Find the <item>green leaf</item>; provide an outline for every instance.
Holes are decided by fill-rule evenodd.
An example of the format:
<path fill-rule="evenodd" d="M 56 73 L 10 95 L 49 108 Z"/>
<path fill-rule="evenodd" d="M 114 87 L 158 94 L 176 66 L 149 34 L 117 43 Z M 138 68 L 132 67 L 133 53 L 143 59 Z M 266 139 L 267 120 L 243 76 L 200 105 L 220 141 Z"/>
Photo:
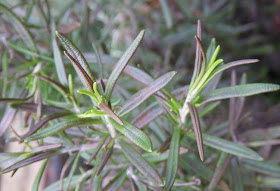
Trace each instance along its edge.
<path fill-rule="evenodd" d="M 215 37 L 214 39 L 213 37 L 208 47 L 206 52 L 206 56 L 207 60 L 210 60 L 215 51 L 216 43 Z"/>
<path fill-rule="evenodd" d="M 25 26 L 25 25 L 21 19 L 9 8 L 4 5 L 5 4 L 0 3 L 0 10 L 1 10 L 7 14 L 9 20 L 10 19 L 11 19 L 13 24 L 26 45 L 27 47 L 36 52 L 38 52 L 38 50 L 31 34 L 29 30 Z"/>
<path fill-rule="evenodd" d="M 89 66 L 84 57 L 80 51 L 72 42 L 72 41 L 62 34 L 60 32 L 56 31 L 56 34 L 59 39 L 63 45 L 64 47 L 71 56 L 79 63 L 90 78 L 94 81 L 95 81 L 95 79 L 91 71 L 90 70 Z"/>
<path fill-rule="evenodd" d="M 225 70 L 236 66 L 248 64 L 259 62 L 259 60 L 257 59 L 243 59 L 245 60 L 240 60 L 231 62 L 220 66 L 215 69 L 211 74 L 205 83 L 206 84 L 208 84 L 210 80 L 218 74 L 224 71 Z"/>
<path fill-rule="evenodd" d="M 66 73 L 64 65 L 62 58 L 61 51 L 58 45 L 55 34 L 55 25 L 53 22 L 52 27 L 52 45 L 54 60 L 55 65 L 58 78 L 61 84 L 65 86 L 68 84 Z"/>
<path fill-rule="evenodd" d="M 269 92 L 276 91 L 280 89 L 280 85 L 275 84 L 263 83 L 251 83 L 253 84 L 248 84 L 232 86 L 218 89 L 212 91 L 205 95 L 202 95 L 198 102 L 200 106 L 201 105 L 212 101 L 216 101 L 218 100 L 231 98 L 236 97 L 244 97 L 258 94 L 263 93 Z"/>
<path fill-rule="evenodd" d="M 41 179 L 45 169 L 46 165 L 48 161 L 48 159 L 46 159 L 43 163 L 41 167 L 38 172 L 32 187 L 32 191 L 38 191 Z"/>
<path fill-rule="evenodd" d="M 72 127 L 86 125 L 98 124 L 102 124 L 104 122 L 100 119 L 90 118 L 79 118 L 73 117 L 75 118 L 65 121 L 63 121 L 54 125 L 48 127 L 39 131 L 36 133 L 25 139 L 25 142 L 29 142 L 35 140 L 36 140 L 49 136 L 51 136 L 59 132 L 69 128 Z"/>
<path fill-rule="evenodd" d="M 146 100 L 155 93 L 161 89 L 169 83 L 172 79 L 176 73 L 177 72 L 170 72 L 164 75 L 163 75 L 149 84 L 147 87 L 141 90 L 131 97 L 124 105 L 119 111 L 118 113 L 122 116 L 128 113 L 134 109 Z"/>
<path fill-rule="evenodd" d="M 74 174 L 76 170 L 80 159 L 81 153 L 80 151 L 78 154 L 76 154 L 75 158 L 70 171 L 68 176 L 67 179 L 65 187 L 65 190 L 68 190 L 71 180 L 72 179 Z"/>
<path fill-rule="evenodd" d="M 203 138 L 203 143 L 208 146 L 221 151 L 224 152 L 237 156 L 249 159 L 260 161 L 264 159 L 257 153 L 249 148 L 246 147 L 236 143 L 217 137 L 209 135 L 204 133 L 202 136 Z M 194 132 L 189 132 L 185 134 L 190 138 L 194 140 L 196 139 Z"/>
<path fill-rule="evenodd" d="M 117 63 L 108 80 L 105 92 L 105 99 L 108 101 L 110 98 L 113 91 L 115 85 L 120 75 L 132 57 L 139 46 L 144 36 L 145 32 L 146 31 L 142 30 L 135 39 L 129 47 L 122 56 Z"/>
<path fill-rule="evenodd" d="M 120 139 L 119 138 L 118 142 L 121 147 L 123 152 L 128 159 L 144 176 L 155 185 L 162 186 L 163 184 L 163 182 L 161 178 L 157 172 L 153 168 L 140 154 L 127 143 Z"/>
<path fill-rule="evenodd" d="M 171 190 L 173 183 L 174 183 L 178 167 L 179 148 L 181 128 L 179 127 L 175 127 L 175 129 L 173 133 L 172 138 L 170 143 L 169 152 L 167 163 L 167 172 L 166 183 L 164 189 L 165 191 L 170 190 Z"/>
<path fill-rule="evenodd" d="M 109 116 L 109 120 L 112 125 L 121 133 L 124 135 L 134 143 L 143 149 L 149 152 L 153 151 L 152 150 L 152 144 L 150 138 L 143 132 L 137 128 L 127 121 L 123 119 L 122 120 L 124 124 L 125 125 L 121 125 L 111 118 Z"/>

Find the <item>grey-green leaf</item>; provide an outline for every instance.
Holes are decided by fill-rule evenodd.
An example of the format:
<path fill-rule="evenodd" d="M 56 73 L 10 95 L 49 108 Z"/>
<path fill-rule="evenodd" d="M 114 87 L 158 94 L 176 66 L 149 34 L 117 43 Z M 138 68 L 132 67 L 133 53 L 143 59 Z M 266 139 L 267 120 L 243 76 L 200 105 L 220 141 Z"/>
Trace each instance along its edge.
<path fill-rule="evenodd" d="M 61 51 L 59 48 L 54 31 L 55 30 L 55 26 L 53 22 L 52 27 L 52 34 L 53 32 L 52 39 L 52 44 L 54 60 L 55 65 L 58 78 L 61 84 L 65 86 L 69 83 L 68 82 L 64 65 L 62 58 Z"/>
<path fill-rule="evenodd" d="M 134 143 L 143 149 L 149 152 L 153 151 L 152 150 L 152 144 L 150 138 L 143 132 L 139 129 L 137 128 L 127 121 L 123 119 L 122 120 L 124 125 L 121 125 L 111 118 L 109 116 L 109 120 L 112 125 L 121 133 L 124 135 Z"/>
<path fill-rule="evenodd" d="M 168 72 L 167 74 L 163 75 L 149 84 L 147 87 L 141 90 L 131 97 L 119 111 L 118 113 L 122 116 L 128 113 L 137 107 L 155 93 L 161 89 L 169 83 L 172 79 L 176 73 L 176 72 L 172 71 L 174 72 Z"/>
<path fill-rule="evenodd" d="M 208 146 L 221 151 L 224 152 L 237 156 L 249 159 L 260 161 L 264 160 L 263 159 L 259 154 L 249 148 L 246 147 L 236 143 L 217 137 L 203 133 L 205 134 L 202 135 L 203 139 L 203 143 Z M 192 139 L 195 140 L 196 138 L 194 133 L 192 132 L 188 132 L 186 135 Z"/>
<path fill-rule="evenodd" d="M 129 47 L 122 56 L 117 63 L 108 80 L 105 92 L 105 99 L 108 101 L 110 98 L 113 91 L 113 89 L 120 75 L 132 57 L 137 49 L 142 40 L 146 31 L 142 30 L 135 39 Z"/>
<path fill-rule="evenodd" d="M 169 152 L 167 163 L 167 172 L 166 183 L 164 189 L 166 191 L 171 190 L 173 183 L 174 183 L 178 167 L 178 163 L 180 140 L 180 136 L 181 128 L 179 127 L 175 127 L 175 129 L 173 133 L 172 138 L 170 143 Z"/>
<path fill-rule="evenodd" d="M 244 160 L 244 164 L 245 168 L 249 169 L 250 170 L 258 172 L 262 174 L 267 174 L 267 175 L 276 177 L 280 178 L 280 165 L 274 164 L 264 161 L 258 161 L 248 160 Z"/>
<path fill-rule="evenodd" d="M 103 123 L 101 119 L 89 118 L 78 118 L 74 117 L 74 119 L 66 120 L 68 121 L 63 121 L 54 125 L 48 127 L 30 136 L 25 139 L 25 142 L 27 142 L 40 139 L 49 136 L 51 136 L 61 131 L 69 128 L 72 127 L 86 125 L 98 124 L 102 124 Z"/>
<path fill-rule="evenodd" d="M 236 97 L 244 97 L 258 94 L 280 90 L 280 85 L 275 84 L 263 83 L 251 83 L 253 84 L 248 84 L 232 86 L 223 88 L 220 88 L 212 91 L 205 95 L 202 95 L 198 102 L 201 103 L 198 105 L 201 105 L 209 102 L 214 101 L 231 98 Z"/>
<path fill-rule="evenodd" d="M 150 181 L 155 185 L 162 186 L 163 184 L 163 182 L 157 171 L 155 171 L 151 165 L 134 149 L 127 143 L 120 139 L 119 138 L 118 142 L 122 149 L 125 155 L 134 166 Z"/>

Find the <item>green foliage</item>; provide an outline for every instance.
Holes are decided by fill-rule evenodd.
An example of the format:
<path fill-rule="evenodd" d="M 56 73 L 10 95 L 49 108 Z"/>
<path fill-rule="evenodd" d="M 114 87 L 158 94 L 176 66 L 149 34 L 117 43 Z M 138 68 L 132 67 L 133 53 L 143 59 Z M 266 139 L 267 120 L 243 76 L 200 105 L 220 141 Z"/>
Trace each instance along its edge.
<path fill-rule="evenodd" d="M 229 40 L 235 51 L 237 46 L 229 37 L 235 38 L 244 28 L 236 28 L 225 23 L 216 21 L 231 12 L 230 6 L 221 1 L 213 7 L 208 1 L 200 14 L 205 17 L 206 41 L 202 41 L 202 29 L 200 20 L 197 24 L 195 60 L 192 76 L 182 63 L 186 64 L 192 61 L 186 55 L 191 57 L 182 45 L 191 45 L 183 41 L 194 35 L 196 24 L 182 22 L 183 32 L 173 13 L 174 9 L 194 22 L 196 18 L 184 1 L 175 1 L 159 0 L 159 7 L 163 14 L 164 24 L 170 33 L 165 32 L 157 25 L 148 27 L 145 32 L 141 18 L 136 17 L 133 10 L 138 11 L 137 6 L 141 3 L 127 4 L 120 1 L 113 1 L 108 4 L 117 8 L 106 15 L 90 18 L 91 13 L 97 11 L 100 2 L 87 2 L 81 9 L 75 1 L 64 3 L 51 1 L 42 3 L 33 1 L 28 5 L 24 16 L 20 18 L 12 5 L 0 3 L 0 12 L 5 28 L 12 33 L 3 42 L 0 48 L 3 53 L 1 68 L 0 86 L 3 90 L 0 100 L 0 107 L 5 109 L 0 125 L 0 134 L 6 142 L 16 142 L 24 145 L 26 151 L 18 153 L 0 153 L 0 166 L 1 174 L 13 172 L 37 161 L 44 160 L 31 190 L 38 190 L 51 157 L 69 154 L 60 176 L 60 180 L 48 186 L 45 190 L 108 190 L 121 188 L 127 190 L 158 190 L 213 190 L 224 189 L 247 190 L 266 187 L 279 188 L 279 164 L 266 161 L 258 147 L 279 144 L 279 125 L 268 129 L 267 137 L 262 138 L 263 131 L 248 131 L 245 139 L 236 135 L 241 122 L 250 117 L 241 115 L 245 102 L 245 97 L 280 90 L 280 85 L 268 83 L 246 83 L 257 79 L 246 79 L 246 74 L 242 76 L 240 84 L 236 85 L 236 73 L 232 72 L 231 86 L 225 86 L 229 82 L 220 76 L 225 70 L 238 66 L 256 63 L 259 59 L 247 59 L 224 63 L 228 56 L 223 56 L 225 40 Z M 26 115 L 28 120 L 21 124 L 27 133 L 18 135 L 11 124 L 16 115 Z M 227 113 L 223 102 L 218 101 L 230 98 L 229 119 L 224 118 L 223 113 Z M 116 22 L 127 14 L 132 21 L 113 28 Z M 37 6 L 42 15 L 37 23 L 33 11 Z M 114 35 L 128 36 L 129 44 L 117 39 Z M 128 34 L 124 33 L 126 25 L 136 27 Z M 105 26 L 99 28 L 89 24 L 101 22 Z M 150 18 L 156 20 L 162 17 L 156 12 Z M 195 7 L 200 3 L 190 0 L 188 4 Z M 150 43 L 156 43 L 160 51 L 152 48 Z M 215 32 L 218 40 L 212 38 L 211 30 Z M 156 30 L 155 41 L 150 30 Z M 203 46 L 205 42 L 210 43 L 206 51 Z M 53 3 L 57 3 L 57 8 L 50 9 Z M 223 83 L 223 87 L 218 87 L 221 79 Z M 243 50 L 244 54 L 236 53 L 241 57 L 247 53 Z M 250 126 L 250 120 L 243 122 Z M 86 51 L 91 51 L 93 46 L 94 54 Z M 211 19 L 209 15 L 216 13 Z M 158 67 L 159 62 L 165 63 Z M 72 12 L 67 13 L 68 7 Z M 65 49 L 64 56 L 61 51 Z"/>

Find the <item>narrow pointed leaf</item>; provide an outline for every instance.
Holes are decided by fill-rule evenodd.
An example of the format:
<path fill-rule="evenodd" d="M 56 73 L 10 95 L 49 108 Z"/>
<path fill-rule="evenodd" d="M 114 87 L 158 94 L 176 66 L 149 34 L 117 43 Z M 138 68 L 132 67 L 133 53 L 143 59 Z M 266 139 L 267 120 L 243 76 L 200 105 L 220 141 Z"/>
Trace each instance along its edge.
<path fill-rule="evenodd" d="M 108 137 L 108 135 L 105 135 L 100 141 L 97 146 L 94 152 L 91 156 L 86 163 L 86 164 L 90 164 L 90 163 L 96 156 L 104 144 Z"/>
<path fill-rule="evenodd" d="M 109 118 L 110 123 L 121 133 L 124 135 L 134 143 L 143 149 L 149 152 L 153 151 L 152 150 L 152 144 L 150 138 L 143 132 L 137 128 L 127 121 L 125 120 L 123 120 L 124 125 L 123 126 L 121 125 L 111 118 Z"/>
<path fill-rule="evenodd" d="M 259 155 L 259 154 L 252 150 L 246 147 L 236 143 L 217 137 L 207 134 L 204 133 L 202 136 L 203 138 L 203 143 L 208 146 L 221 151 L 224 152 L 237 156 L 245 158 L 260 161 L 264 159 Z M 192 132 L 188 132 L 186 135 L 192 139 L 195 140 L 195 134 Z"/>
<path fill-rule="evenodd" d="M 152 104 L 149 106 L 144 110 L 130 122 L 133 124 L 138 128 L 140 129 L 144 127 L 150 123 L 152 121 L 158 117 L 165 112 L 164 111 L 156 102 L 156 104 Z"/>
<path fill-rule="evenodd" d="M 172 79 L 176 73 L 177 72 L 170 72 L 160 77 L 151 83 L 145 88 L 141 90 L 130 98 L 120 110 L 118 113 L 123 116 L 124 115 L 128 113 L 134 109 L 146 100 L 151 96 L 168 84 Z"/>
<path fill-rule="evenodd" d="M 57 89 L 58 89 L 59 92 L 62 92 L 62 95 L 66 96 L 67 93 L 68 95 L 67 89 L 61 84 L 49 78 L 42 76 L 38 74 L 31 74 L 34 76 L 38 77 L 38 78 L 43 80 L 49 83 L 54 87 Z"/>
<path fill-rule="evenodd" d="M 102 102 L 103 103 L 99 104 L 100 109 L 102 109 L 106 114 L 112 118 L 121 125 L 125 125 L 124 124 L 120 118 L 109 108 L 106 104 Z"/>
<path fill-rule="evenodd" d="M 220 180 L 224 173 L 226 168 L 228 165 L 230 161 L 231 160 L 227 160 L 229 159 L 229 154 L 227 153 L 222 152 L 220 155 L 220 156 L 217 163 L 215 171 L 210 183 L 209 184 L 208 189 L 209 191 L 213 191 Z"/>
<path fill-rule="evenodd" d="M 111 156 L 113 152 L 113 147 L 112 147 L 108 149 L 105 154 L 102 160 L 100 165 L 99 166 L 98 171 L 97 169 L 96 176 L 97 176 L 101 173 L 106 164 Z"/>
<path fill-rule="evenodd" d="M 150 84 L 154 79 L 152 77 L 142 70 L 138 68 L 133 66 L 127 65 L 124 70 L 125 73 L 138 81 L 146 85 Z"/>
<path fill-rule="evenodd" d="M 181 128 L 179 127 L 175 127 L 175 129 L 173 133 L 172 138 L 170 143 L 169 152 L 167 163 L 167 174 L 166 181 L 164 189 L 166 191 L 171 190 L 173 183 L 174 183 L 178 167 L 178 163 L 180 140 L 180 136 Z"/>
<path fill-rule="evenodd" d="M 54 61 L 58 78 L 61 84 L 65 86 L 69 83 L 68 82 L 64 65 L 61 53 L 61 51 L 58 45 L 54 30 L 55 30 L 55 26 L 53 22 L 52 27 L 52 34 L 53 32 L 52 39 L 52 45 Z"/>
<path fill-rule="evenodd" d="M 30 129 L 27 133 L 22 136 L 20 141 L 19 141 L 20 143 L 24 141 L 25 139 L 33 134 L 37 131 L 47 123 L 51 120 L 59 118 L 65 116 L 72 114 L 68 112 L 66 113 L 59 113 L 48 116 L 43 119 L 42 119 Z"/>
<path fill-rule="evenodd" d="M 194 69 L 190 85 L 190 87 L 192 87 L 194 82 L 195 82 L 199 74 L 201 66 L 201 51 L 198 43 L 200 42 L 196 41 L 196 49 L 195 60 Z M 200 39 L 202 35 L 201 30 L 201 23 L 199 19 L 197 22 L 197 34 L 196 34 Z"/>
<path fill-rule="evenodd" d="M 135 39 L 129 47 L 122 56 L 117 63 L 108 80 L 105 92 L 105 99 L 108 101 L 110 98 L 113 91 L 113 89 L 120 75 L 132 57 L 137 49 L 142 40 L 146 31 L 142 30 Z"/>
<path fill-rule="evenodd" d="M 128 159 L 144 176 L 155 185 L 162 186 L 163 184 L 163 182 L 161 178 L 157 172 L 153 168 L 140 154 L 127 143 L 122 140 L 119 139 L 118 142 L 121 147 L 123 152 Z"/>
<path fill-rule="evenodd" d="M 78 75 L 84 86 L 93 92 L 94 92 L 93 89 L 93 81 L 92 79 L 84 69 L 75 58 L 71 56 L 72 55 L 65 51 L 64 52 L 64 53 L 72 63 Z"/>
<path fill-rule="evenodd" d="M 17 111 L 15 109 L 11 108 L 7 108 L 5 111 L 4 116 L 3 116 L 1 121 L 0 124 L 0 137 L 2 137 L 8 128 L 11 123 L 12 123 L 14 118 Z"/>
<path fill-rule="evenodd" d="M 14 164 L 7 168 L 2 170 L 1 172 L 2 174 L 5 173 L 12 171 L 17 169 L 28 165 L 41 160 L 44 159 L 51 157 L 55 155 L 55 152 L 49 152 L 47 153 L 43 153 L 33 156 L 30 157 L 15 164 Z"/>
<path fill-rule="evenodd" d="M 210 80 L 218 74 L 230 68 L 241 65 L 249 64 L 259 62 L 259 60 L 257 59 L 243 59 L 245 60 L 240 60 L 231 62 L 220 66 L 215 69 L 211 74 L 205 83 L 208 84 Z"/>
<path fill-rule="evenodd" d="M 195 107 L 192 103 L 188 103 L 187 102 L 190 113 L 193 125 L 193 128 L 195 133 L 197 144 L 198 149 L 200 158 L 203 162 L 204 159 L 204 154 L 203 145 L 203 141 L 202 134 L 200 126 L 200 122 L 199 118 L 198 113 Z"/>
<path fill-rule="evenodd" d="M 56 34 L 59 39 L 63 45 L 64 47 L 67 51 L 74 59 L 75 60 L 79 63 L 90 78 L 94 81 L 95 81 L 95 79 L 91 71 L 90 70 L 89 66 L 84 57 L 78 48 L 72 43 L 70 39 L 69 39 L 61 33 L 57 31 L 56 30 Z"/>
<path fill-rule="evenodd" d="M 101 119 L 89 118 L 82 118 L 84 119 L 74 117 L 74 119 L 63 121 L 54 125 L 48 127 L 39 131 L 36 133 L 25 139 L 25 142 L 27 142 L 43 138 L 49 136 L 51 136 L 63 130 L 67 129 L 71 127 L 87 125 L 98 124 L 102 124 L 102 120 Z"/>
<path fill-rule="evenodd" d="M 32 187 L 32 191 L 38 191 L 39 189 L 40 182 L 46 166 L 48 161 L 48 159 L 46 159 L 43 163 L 41 167 L 38 172 Z"/>
<path fill-rule="evenodd" d="M 20 109 L 20 110 L 36 113 L 37 111 L 38 104 L 37 106 L 37 104 L 29 103 L 15 103 L 11 104 L 11 107 L 16 109 Z M 62 108 L 52 106 L 42 105 L 42 114 L 51 114 L 58 113 L 69 112 L 70 114 L 70 111 L 68 111 Z"/>
<path fill-rule="evenodd" d="M 215 38 L 213 38 L 210 43 L 208 47 L 206 52 L 206 56 L 207 60 L 210 60 L 212 56 L 214 53 L 216 46 L 216 42 Z"/>
<path fill-rule="evenodd" d="M 65 186 L 65 190 L 68 190 L 70 183 L 76 170 L 80 159 L 81 153 L 80 151 L 75 157 L 75 158 L 70 171 L 68 176 L 67 179 Z M 64 179 L 63 184 L 65 180 L 66 179 Z"/>
<path fill-rule="evenodd" d="M 204 104 L 211 101 L 215 101 L 225 99 L 236 97 L 244 97 L 258 94 L 263 93 L 269 92 L 276 91 L 280 90 L 280 85 L 275 84 L 263 83 L 251 83 L 253 84 L 248 84 L 232 86 L 218 89 L 212 91 L 205 95 L 202 95 L 202 96 L 199 101 L 201 103 L 200 105 Z"/>
<path fill-rule="evenodd" d="M 258 161 L 248 160 L 244 160 L 243 163 L 246 169 L 253 170 L 251 171 L 259 172 L 259 173 L 280 178 L 280 165 L 278 164 L 274 164 L 264 161 Z"/>
<path fill-rule="evenodd" d="M 12 22 L 14 25 L 19 34 L 23 40 L 23 41 L 27 46 L 29 48 L 34 51 L 38 52 L 36 45 L 30 32 L 21 19 L 9 8 L 4 5 L 5 4 L 0 3 L 0 10 L 6 13 L 9 19 L 10 19 L 14 22 Z"/>

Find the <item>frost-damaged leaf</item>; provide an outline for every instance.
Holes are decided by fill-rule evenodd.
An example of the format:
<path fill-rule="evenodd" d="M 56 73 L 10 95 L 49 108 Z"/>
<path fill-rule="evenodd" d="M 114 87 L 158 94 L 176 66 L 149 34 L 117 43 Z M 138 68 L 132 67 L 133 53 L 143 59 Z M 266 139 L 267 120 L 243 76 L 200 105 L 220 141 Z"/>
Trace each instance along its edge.
<path fill-rule="evenodd" d="M 130 122 L 136 126 L 136 127 L 140 129 L 144 127 L 152 121 L 162 114 L 163 114 L 164 110 L 156 103 L 149 105 L 145 110 L 144 110 Z"/>
<path fill-rule="evenodd" d="M 175 129 L 173 133 L 172 138 L 170 143 L 169 152 L 167 163 L 167 173 L 166 181 L 164 189 L 165 191 L 170 190 L 171 190 L 173 183 L 174 183 L 178 167 L 178 161 L 180 141 L 180 136 L 181 128 L 179 127 L 175 127 Z"/>
<path fill-rule="evenodd" d="M 14 103 L 10 105 L 12 106 L 11 107 L 16 109 L 20 109 L 20 110 L 36 113 L 37 111 L 38 106 L 37 104 L 29 103 Z M 69 111 L 68 111 L 62 108 L 52 106 L 42 105 L 42 114 L 52 114 L 56 113 L 71 112 Z"/>
<path fill-rule="evenodd" d="M 8 19 L 10 19 L 14 21 L 13 24 L 21 37 L 26 45 L 33 50 L 37 52 L 38 52 L 36 45 L 30 32 L 25 26 L 25 25 L 21 19 L 10 9 L 1 3 L 0 4 L 0 9 L 8 15 Z"/>
<path fill-rule="evenodd" d="M 202 95 L 198 102 L 201 103 L 198 105 L 201 105 L 207 103 L 211 101 L 216 101 L 218 100 L 231 98 L 236 97 L 244 97 L 258 94 L 263 93 L 275 91 L 280 90 L 280 85 L 276 84 L 262 83 L 251 83 L 253 84 L 248 84 L 232 86 L 218 89 L 212 91 L 205 95 Z"/>
<path fill-rule="evenodd" d="M 9 126 L 12 122 L 16 113 L 16 110 L 8 107 L 5 111 L 5 113 L 0 123 L 0 137 L 4 136 L 3 135 L 6 131 Z"/>
<path fill-rule="evenodd" d="M 260 161 L 264 159 L 259 155 L 259 154 L 252 150 L 246 147 L 224 139 L 206 134 L 205 133 L 202 135 L 203 139 L 203 143 L 208 146 L 221 151 L 224 152 L 237 156 L 245 158 Z M 192 139 L 195 140 L 195 135 L 193 132 L 189 132 L 185 134 Z"/>
<path fill-rule="evenodd" d="M 101 164 L 100 164 L 96 173 L 96 176 L 98 176 L 102 171 L 107 162 L 111 156 L 113 152 L 113 147 L 109 148 L 109 149 L 104 152 L 106 152 L 101 162 Z"/>
<path fill-rule="evenodd" d="M 203 162 L 204 158 L 203 141 L 202 134 L 200 126 L 200 122 L 197 110 L 195 106 L 192 103 L 188 102 L 188 106 L 190 113 L 193 126 L 194 131 L 195 133 L 197 145 L 199 153 L 200 158 Z"/>
<path fill-rule="evenodd" d="M 127 143 L 120 139 L 119 138 L 118 142 L 122 149 L 125 155 L 134 166 L 150 181 L 155 185 L 162 186 L 163 184 L 163 182 L 159 175 L 147 161 L 134 149 Z"/>
<path fill-rule="evenodd" d="M 121 119 L 109 108 L 106 104 L 102 102 L 102 103 L 99 104 L 100 109 L 101 109 L 106 113 L 117 122 L 121 125 L 123 125 L 123 123 Z"/>
<path fill-rule="evenodd" d="M 225 70 L 236 66 L 248 64 L 259 62 L 259 60 L 257 59 L 243 59 L 245 60 L 240 60 L 231 62 L 220 66 L 215 69 L 211 74 L 205 83 L 206 84 L 208 84 L 210 80 L 218 74 L 224 71 Z"/>
<path fill-rule="evenodd" d="M 59 39 L 63 45 L 64 47 L 71 56 L 72 57 L 80 64 L 89 77 L 94 81 L 96 81 L 95 80 L 94 76 L 90 70 L 89 66 L 84 57 L 77 47 L 72 43 L 70 39 L 69 39 L 65 36 L 59 32 L 57 31 L 56 30 L 56 34 Z"/>
<path fill-rule="evenodd" d="M 93 81 L 92 79 L 84 69 L 75 58 L 72 57 L 68 52 L 64 51 L 64 53 L 72 63 L 78 75 L 84 86 L 90 90 L 92 91 L 90 92 L 94 92 L 93 87 Z"/>
<path fill-rule="evenodd" d="M 149 152 L 153 151 L 152 150 L 152 145 L 151 141 L 147 135 L 143 132 L 134 126 L 130 123 L 125 120 L 123 120 L 124 125 L 123 126 L 119 124 L 111 118 L 109 118 L 110 123 L 121 133 L 124 135 L 134 143 L 143 149 Z"/>
<path fill-rule="evenodd" d="M 43 138 L 49 136 L 51 136 L 63 130 L 67 129 L 71 127 L 87 125 L 97 124 L 101 124 L 104 122 L 100 119 L 88 118 L 78 118 L 74 117 L 76 118 L 70 120 L 64 121 L 61 122 L 41 130 L 34 134 L 29 137 L 26 138 L 24 142 L 27 142 Z"/>
<path fill-rule="evenodd" d="M 48 159 L 46 159 L 43 163 L 41 167 L 38 172 L 32 187 L 32 191 L 38 191 L 39 189 L 40 182 L 45 169 L 46 165 L 48 161 Z"/>
<path fill-rule="evenodd" d="M 103 137 L 98 144 L 94 152 L 91 156 L 86 163 L 88 166 L 90 163 L 96 156 L 100 150 L 101 148 L 104 144 L 108 137 L 108 135 L 107 135 L 103 136 Z"/>
<path fill-rule="evenodd" d="M 105 93 L 105 99 L 108 101 L 110 98 L 114 87 L 120 75 L 132 57 L 137 49 L 144 36 L 145 32 L 146 31 L 142 30 L 135 39 L 129 47 L 122 56 L 117 63 L 108 80 Z"/>
<path fill-rule="evenodd" d="M 160 77 L 151 83 L 145 88 L 141 90 L 131 97 L 119 111 L 118 113 L 122 116 L 128 113 L 132 110 L 134 109 L 146 100 L 155 93 L 161 89 L 169 83 L 172 79 L 176 73 L 177 72 L 170 72 Z"/>
<path fill-rule="evenodd" d="M 31 74 L 34 76 L 38 77 L 40 79 L 45 81 L 49 83 L 54 87 L 57 89 L 58 89 L 58 91 L 62 92 L 62 93 L 65 97 L 68 93 L 66 88 L 61 84 L 49 78 L 42 76 L 38 74 Z"/>
<path fill-rule="evenodd" d="M 33 134 L 37 131 L 47 123 L 51 120 L 59 118 L 65 116 L 72 114 L 68 112 L 66 113 L 59 113 L 48 116 L 43 119 L 42 119 L 30 129 L 27 133 L 22 136 L 20 141 L 18 142 L 22 143 L 25 139 Z"/>
<path fill-rule="evenodd" d="M 46 152 L 48 153 L 43 153 L 33 156 L 30 157 L 26 159 L 14 164 L 7 168 L 2 170 L 1 173 L 1 174 L 9 172 L 17 169 L 28 165 L 41 160 L 44 159 L 54 156 L 57 153 L 53 152 Z"/>
<path fill-rule="evenodd" d="M 54 61 L 58 78 L 61 84 L 63 84 L 65 87 L 68 83 L 68 82 L 64 65 L 62 57 L 60 48 L 59 48 L 55 34 L 55 25 L 53 21 L 52 26 L 52 45 Z"/>

